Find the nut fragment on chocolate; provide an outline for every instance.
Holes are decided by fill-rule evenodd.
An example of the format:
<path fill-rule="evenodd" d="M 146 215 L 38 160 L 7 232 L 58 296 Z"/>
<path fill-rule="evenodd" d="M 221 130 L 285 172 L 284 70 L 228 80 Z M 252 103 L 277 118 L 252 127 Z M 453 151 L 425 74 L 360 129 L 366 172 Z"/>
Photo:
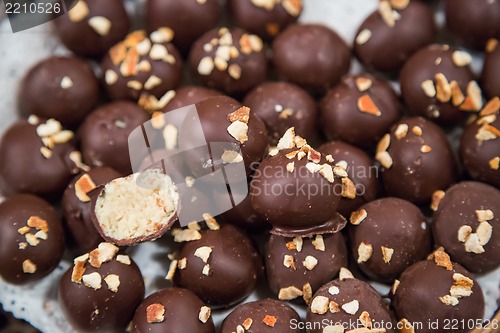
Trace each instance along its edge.
<path fill-rule="evenodd" d="M 165 309 L 163 305 L 158 303 L 156 303 L 148 306 L 146 309 L 147 322 L 150 323 L 160 323 L 164 321 L 164 319 Z"/>

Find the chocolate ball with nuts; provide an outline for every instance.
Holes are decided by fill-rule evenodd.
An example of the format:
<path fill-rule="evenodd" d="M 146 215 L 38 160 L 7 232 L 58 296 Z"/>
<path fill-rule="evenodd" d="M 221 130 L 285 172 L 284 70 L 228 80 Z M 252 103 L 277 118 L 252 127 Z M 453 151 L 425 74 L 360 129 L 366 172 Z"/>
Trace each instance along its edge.
<path fill-rule="evenodd" d="M 486 46 L 486 56 L 484 62 L 482 73 L 482 85 L 486 96 L 490 98 L 500 97 L 500 47 L 499 43 L 500 37 L 496 39 L 490 39 Z"/>

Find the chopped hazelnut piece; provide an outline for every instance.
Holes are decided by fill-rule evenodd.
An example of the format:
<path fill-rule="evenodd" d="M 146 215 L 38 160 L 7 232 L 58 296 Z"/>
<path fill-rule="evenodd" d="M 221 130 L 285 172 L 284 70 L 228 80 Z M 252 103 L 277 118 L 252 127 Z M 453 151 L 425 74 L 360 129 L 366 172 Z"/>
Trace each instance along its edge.
<path fill-rule="evenodd" d="M 344 333 L 345 331 L 344 327 L 340 324 L 336 324 L 338 325 L 329 325 L 324 327 L 322 333 Z"/>
<path fill-rule="evenodd" d="M 243 122 L 239 121 L 235 121 L 228 126 L 227 131 L 231 136 L 242 144 L 248 141 L 248 125 Z"/>
<path fill-rule="evenodd" d="M 415 125 L 412 129 L 412 131 L 415 135 L 420 136 L 424 133 L 423 132 L 421 128 L 422 127 L 416 126 Z"/>
<path fill-rule="evenodd" d="M 95 32 L 101 36 L 105 37 L 109 34 L 112 24 L 112 23 L 108 18 L 101 16 L 97 16 L 90 18 L 88 21 L 88 23 L 92 28 Z"/>
<path fill-rule="evenodd" d="M 432 151 L 432 148 L 430 146 L 426 145 L 422 145 L 420 151 L 423 153 L 428 153 Z"/>
<path fill-rule="evenodd" d="M 311 286 L 309 283 L 305 283 L 307 284 L 304 284 L 302 290 L 303 294 L 303 298 L 306 304 L 309 305 L 312 299 L 313 293 L 313 291 Z"/>
<path fill-rule="evenodd" d="M 370 114 L 376 116 L 381 116 L 381 112 L 379 108 L 377 107 L 375 103 L 369 95 L 362 95 L 358 100 L 357 105 L 359 110 L 364 113 Z"/>
<path fill-rule="evenodd" d="M 400 331 L 402 332 L 400 333 L 415 333 L 415 331 L 411 323 L 405 318 L 404 318 L 400 320 L 399 323 L 401 327 Z"/>
<path fill-rule="evenodd" d="M 389 264 L 391 260 L 394 253 L 394 249 L 387 247 L 381 246 L 382 253 L 383 255 L 383 259 L 386 264 Z"/>
<path fill-rule="evenodd" d="M 321 314 L 325 314 L 329 309 L 329 300 L 327 297 L 321 296 L 316 296 L 312 301 L 311 307 L 311 311 L 312 313 Z"/>
<path fill-rule="evenodd" d="M 360 264 L 368 261 L 371 257 L 373 252 L 373 248 L 372 245 L 364 242 L 361 242 L 359 246 L 358 247 L 358 256 L 357 263 Z"/>
<path fill-rule="evenodd" d="M 366 219 L 367 215 L 367 211 L 364 209 L 360 209 L 360 210 L 352 212 L 350 218 L 350 223 L 354 225 L 358 225 L 364 221 Z"/>
<path fill-rule="evenodd" d="M 242 324 L 242 325 L 245 330 L 249 330 L 253 323 L 253 320 L 250 318 L 246 318 Z"/>
<path fill-rule="evenodd" d="M 312 245 L 316 248 L 314 249 L 318 251 L 324 252 L 326 248 L 325 249 L 325 245 L 324 240 L 322 235 L 316 235 L 315 240 L 312 241 Z"/>
<path fill-rule="evenodd" d="M 464 225 L 460 227 L 458 231 L 458 240 L 461 242 L 465 243 L 468 239 L 471 234 L 472 234 L 472 229 L 471 227 L 467 225 Z"/>
<path fill-rule="evenodd" d="M 231 122 L 240 121 L 246 124 L 248 124 L 250 115 L 250 108 L 244 106 L 240 108 L 233 112 L 228 115 L 228 120 Z"/>
<path fill-rule="evenodd" d="M 409 128 L 407 124 L 399 124 L 394 133 L 397 139 L 401 139 L 405 137 L 408 133 Z"/>
<path fill-rule="evenodd" d="M 451 98 L 452 94 L 451 88 L 449 83 L 447 79 L 444 74 L 438 72 L 435 76 L 436 88 L 436 97 L 440 102 L 445 103 L 449 102 Z"/>
<path fill-rule="evenodd" d="M 373 83 L 371 79 L 363 77 L 358 77 L 357 79 L 356 77 L 355 83 L 357 88 L 360 92 L 364 92 L 370 89 Z M 365 29 L 364 31 L 370 31 L 366 29 Z M 360 34 L 361 35 L 362 31 Z"/>
<path fill-rule="evenodd" d="M 297 298 L 303 296 L 303 291 L 299 289 L 294 286 L 292 286 L 285 288 L 281 288 L 278 295 L 278 299 L 281 300 L 292 300 Z"/>
<path fill-rule="evenodd" d="M 102 279 L 101 275 L 97 272 L 93 272 L 93 273 L 85 275 L 82 276 L 82 280 L 85 286 L 96 290 L 100 289 L 102 286 Z"/>
<path fill-rule="evenodd" d="M 441 201 L 445 196 L 445 192 L 441 190 L 438 190 L 434 192 L 432 196 L 431 206 L 430 207 L 433 211 L 437 211 L 438 208 Z"/>
<path fill-rule="evenodd" d="M 396 279 L 393 284 L 391 288 L 391 292 L 394 296 L 400 284 L 400 281 Z"/>
<path fill-rule="evenodd" d="M 439 297 L 439 299 L 443 304 L 448 305 L 454 306 L 458 305 L 459 301 L 457 298 L 449 295 L 444 295 L 446 296 Z"/>
<path fill-rule="evenodd" d="M 146 312 L 147 322 L 150 323 L 160 323 L 164 321 L 165 320 L 164 316 L 165 312 L 165 309 L 163 305 L 158 303 L 155 303 L 150 305 L 146 308 Z"/>
<path fill-rule="evenodd" d="M 206 223 L 208 228 L 211 230 L 219 230 L 220 228 L 220 226 L 214 217 L 207 213 L 204 213 L 202 216 L 204 219 Z"/>
<path fill-rule="evenodd" d="M 120 279 L 118 275 L 114 274 L 110 274 L 104 278 L 104 282 L 105 281 L 107 285 L 109 290 L 115 293 L 118 292 L 118 289 L 120 285 Z"/>
<path fill-rule="evenodd" d="M 454 51 L 452 55 L 452 60 L 454 64 L 458 67 L 463 67 L 468 65 L 472 62 L 472 58 L 470 54 L 466 52 L 457 50 L 458 51 Z"/>
<path fill-rule="evenodd" d="M 333 301 L 330 301 L 329 304 L 329 309 L 331 313 L 336 313 L 340 312 L 340 308 L 339 304 Z"/>
<path fill-rule="evenodd" d="M 477 233 L 471 233 L 465 243 L 465 248 L 466 252 L 478 254 L 484 253 L 485 251 L 479 239 L 479 237 Z"/>
<path fill-rule="evenodd" d="M 421 87 L 427 97 L 432 98 L 434 98 L 436 95 L 436 89 L 433 81 L 431 80 L 426 80 L 421 83 Z"/>
<path fill-rule="evenodd" d="M 494 97 L 487 103 L 481 111 L 480 114 L 480 116 L 484 117 L 485 116 L 492 115 L 499 111 L 500 109 L 500 97 Z"/>
<path fill-rule="evenodd" d="M 368 328 L 372 327 L 372 320 L 369 313 L 367 311 L 363 311 L 359 317 L 359 319 L 363 325 L 363 326 Z"/>
<path fill-rule="evenodd" d="M 198 318 L 202 323 L 207 323 L 207 322 L 210 318 L 211 314 L 211 310 L 210 308 L 206 306 L 202 306 L 199 313 Z"/>
<path fill-rule="evenodd" d="M 492 170 L 499 170 L 500 166 L 500 156 L 496 156 L 489 161 L 489 165 Z"/>
<path fill-rule="evenodd" d="M 192 241 L 201 239 L 201 234 L 199 231 L 190 229 L 175 229 L 171 232 L 174 237 L 174 241 L 179 243 L 184 242 Z"/>
<path fill-rule="evenodd" d="M 266 315 L 262 321 L 265 324 L 270 327 L 274 327 L 277 320 L 278 319 L 274 316 Z"/>
<path fill-rule="evenodd" d="M 296 266 L 294 261 L 294 257 L 290 255 L 284 255 L 283 264 L 286 268 L 294 268 L 292 269 L 296 270 Z"/>
<path fill-rule="evenodd" d="M 477 234 L 479 240 L 479 244 L 482 246 L 487 245 L 490 240 L 492 235 L 493 229 L 492 225 L 490 223 L 486 222 L 482 222 L 478 227 L 476 230 L 476 234 Z"/>
<path fill-rule="evenodd" d="M 304 267 L 306 267 L 306 269 L 310 270 L 310 271 L 314 269 L 318 263 L 318 261 L 315 257 L 308 255 L 305 259 L 302 263 L 303 263 Z"/>
<path fill-rule="evenodd" d="M 82 202 L 90 202 L 90 197 L 86 194 L 96 188 L 96 185 L 92 179 L 88 174 L 84 174 L 76 181 L 75 186 L 75 193 L 78 199 Z"/>
<path fill-rule="evenodd" d="M 131 260 L 129 256 L 127 255 L 118 255 L 115 260 L 123 264 L 127 265 L 131 265 Z"/>
<path fill-rule="evenodd" d="M 345 267 L 341 267 L 339 274 L 339 279 L 342 280 L 350 279 L 354 279 L 354 277 L 352 273 L 346 268 Z"/>
<path fill-rule="evenodd" d="M 353 300 L 353 301 L 346 303 L 341 306 L 343 310 L 347 313 L 351 315 L 355 315 L 359 309 L 359 303 L 357 300 Z"/>
<path fill-rule="evenodd" d="M 494 212 L 488 209 L 489 210 L 476 210 L 475 213 L 477 217 L 479 222 L 483 222 L 491 220 L 494 218 Z"/>
<path fill-rule="evenodd" d="M 32 274 L 36 273 L 37 269 L 37 267 L 30 259 L 23 261 L 22 266 L 23 272 L 27 274 Z"/>
<path fill-rule="evenodd" d="M 342 178 L 342 197 L 352 199 L 356 198 L 356 188 L 352 180 L 348 178 Z"/>
<path fill-rule="evenodd" d="M 340 293 L 340 289 L 338 287 L 334 286 L 330 287 L 328 290 L 329 294 L 334 295 L 338 295 Z"/>
<path fill-rule="evenodd" d="M 452 94 L 451 100 L 453 105 L 455 106 L 459 106 L 460 105 L 465 101 L 465 97 L 462 92 L 458 84 L 454 79 L 452 82 L 451 80 L 450 86 Z"/>
<path fill-rule="evenodd" d="M 429 259 L 433 259 L 436 264 L 441 267 L 443 267 L 450 272 L 453 268 L 449 255 L 445 252 L 443 248 L 440 248 L 435 251 L 429 256 Z"/>

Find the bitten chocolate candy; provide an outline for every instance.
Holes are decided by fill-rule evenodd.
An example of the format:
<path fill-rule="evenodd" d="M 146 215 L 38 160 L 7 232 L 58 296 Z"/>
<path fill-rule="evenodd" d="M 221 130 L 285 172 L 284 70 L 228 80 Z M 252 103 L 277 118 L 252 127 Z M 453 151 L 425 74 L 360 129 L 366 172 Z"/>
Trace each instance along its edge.
<path fill-rule="evenodd" d="M 392 304 L 401 327 L 423 333 L 440 332 L 452 332 L 465 333 L 476 327 L 478 322 L 482 322 L 485 304 L 482 291 L 478 283 L 470 273 L 458 264 L 451 262 L 448 255 L 440 249 L 431 255 L 429 260 L 419 262 L 410 267 L 401 275 L 400 280 L 395 283 L 392 289 L 393 298 Z M 446 329 L 446 324 L 452 318 L 457 321 L 458 325 L 454 325 L 452 329 Z M 438 330 L 424 323 L 434 322 Z M 422 327 L 412 327 L 412 323 L 423 323 Z"/>
<path fill-rule="evenodd" d="M 384 185 L 388 195 L 399 197 L 417 204 L 424 204 L 430 202 L 433 193 L 438 190 L 444 190 L 454 183 L 458 176 L 456 161 L 446 135 L 440 128 L 430 121 L 420 117 L 406 119 L 394 125 L 389 133 L 382 138 L 377 146 L 376 157 L 382 167 L 381 172 Z"/>
<path fill-rule="evenodd" d="M 73 57 L 51 57 L 38 63 L 28 71 L 21 83 L 19 90 L 19 105 L 22 115 L 27 117 L 33 114 L 43 119 L 55 118 L 65 126 L 73 128 L 79 125 L 86 115 L 92 111 L 99 101 L 99 83 L 92 70 L 91 66 L 79 58 Z"/>
<path fill-rule="evenodd" d="M 401 93 L 406 106 L 415 114 L 431 119 L 441 125 L 449 126 L 461 123 L 473 112 L 477 112 L 481 110 L 483 103 L 481 90 L 469 65 L 473 58 L 466 52 L 451 48 L 447 45 L 440 45 L 434 44 L 423 49 L 414 54 L 406 63 L 401 71 L 400 76 Z"/>
<path fill-rule="evenodd" d="M 382 282 L 391 282 L 398 278 L 403 271 L 415 262 L 422 260 L 431 252 L 431 233 L 424 216 L 418 207 L 407 201 L 395 198 L 383 198 L 364 205 L 358 210 L 352 213 L 350 217 L 349 235 L 352 255 L 357 262 L 359 268 L 370 278 Z"/>
<path fill-rule="evenodd" d="M 24 284 L 38 280 L 49 274 L 58 266 L 64 251 L 64 234 L 61 220 L 56 211 L 49 203 L 33 195 L 16 195 L 7 199 L 0 204 L 0 275 L 5 281 L 15 284 Z"/>
<path fill-rule="evenodd" d="M 75 259 L 74 264 L 64 273 L 59 282 L 59 300 L 63 313 L 75 329 L 87 332 L 123 332 L 127 327 L 132 319 L 134 312 L 143 299 L 145 291 L 144 281 L 138 266 L 126 255 L 118 254 L 119 248 L 109 243 L 101 243 L 97 248 Z"/>
<path fill-rule="evenodd" d="M 418 50 L 434 41 L 437 29 L 434 20 L 434 14 L 429 6 L 420 1 L 413 0 L 409 1 L 381 1 L 377 10 L 368 16 L 358 29 L 353 45 L 353 50 L 356 56 L 367 69 L 385 72 L 392 72 L 400 69 L 409 57 Z"/>
<path fill-rule="evenodd" d="M 296 311 L 285 303 L 270 299 L 264 299 L 264 300 L 247 303 L 239 306 L 235 309 L 227 316 L 222 325 L 222 333 L 244 332 L 253 333 L 272 333 L 276 332 L 285 333 L 300 333 L 300 329 L 291 327 L 294 321 L 296 325 L 300 322 L 300 318 Z"/>
<path fill-rule="evenodd" d="M 288 301 L 297 299 L 309 304 L 314 293 L 324 284 L 332 280 L 338 275 L 340 268 L 347 265 L 348 255 L 343 235 L 339 232 L 331 235 L 317 235 L 310 237 L 304 237 L 288 238 L 271 234 L 267 244 L 266 261 L 266 270 L 270 288 L 276 294 L 280 300 Z"/>
<path fill-rule="evenodd" d="M 198 333 L 215 333 L 215 329 L 211 314 L 211 309 L 204 304 L 198 297 L 189 290 L 177 288 L 170 288 L 157 291 L 148 297 L 140 304 L 135 313 L 132 323 L 132 333 L 177 333 L 181 332 Z"/>
<path fill-rule="evenodd" d="M 500 259 L 497 254 L 500 248 L 500 191 L 493 187 L 479 182 L 461 182 L 448 189 L 440 201 L 433 219 L 433 232 L 437 244 L 443 246 L 447 253 L 449 253 L 453 260 L 459 263 L 472 272 L 481 273 L 493 270 L 500 265 Z"/>
<path fill-rule="evenodd" d="M 500 37 L 497 39 L 490 39 L 487 44 L 486 49 L 486 55 L 483 68 L 482 75 L 482 85 L 485 93 L 489 98 L 500 97 L 500 47 L 499 43 Z"/>

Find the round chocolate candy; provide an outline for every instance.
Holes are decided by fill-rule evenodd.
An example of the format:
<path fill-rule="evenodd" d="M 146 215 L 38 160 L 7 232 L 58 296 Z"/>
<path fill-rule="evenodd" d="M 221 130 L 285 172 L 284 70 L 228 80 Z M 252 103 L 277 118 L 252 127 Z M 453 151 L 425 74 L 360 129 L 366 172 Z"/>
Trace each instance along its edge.
<path fill-rule="evenodd" d="M 302 134 L 306 140 L 310 140 L 315 137 L 316 127 L 316 122 L 318 114 L 316 103 L 312 97 L 304 90 L 297 86 L 286 82 L 265 82 L 252 90 L 244 99 L 243 104 L 254 110 L 255 114 L 263 120 L 267 127 L 271 145 L 276 145 L 278 141 L 290 127 L 294 127 L 297 132 Z"/>
<path fill-rule="evenodd" d="M 427 225 L 425 217 L 418 207 L 407 201 L 396 198 L 383 198 L 364 205 L 358 210 L 352 213 L 350 217 L 351 225 L 349 231 L 351 252 L 362 272 L 372 279 L 383 282 L 393 282 L 407 268 L 416 262 L 424 259 L 431 251 L 431 231 Z"/>
<path fill-rule="evenodd" d="M 346 161 L 348 166 L 346 170 L 349 178 L 353 181 L 356 189 L 356 198 L 349 198 L 343 197 L 340 202 L 338 210 L 343 216 L 349 217 L 351 213 L 362 205 L 375 199 L 379 190 L 378 171 L 374 165 L 371 158 L 362 150 L 351 145 L 338 141 L 331 141 L 320 146 L 318 150 L 325 155 L 330 155 L 337 162 Z"/>
<path fill-rule="evenodd" d="M 60 195 L 74 175 L 80 172 L 79 167 L 83 167 L 81 161 L 81 154 L 74 149 L 73 142 L 74 133 L 68 130 L 64 130 L 58 121 L 51 119 L 43 123 L 35 117 L 31 117 L 29 121 L 21 120 L 15 123 L 4 132 L 0 145 L 0 186 L 5 194 L 18 193 L 30 193 L 51 197 Z"/>
<path fill-rule="evenodd" d="M 438 332 L 450 332 L 465 333 L 476 327 L 482 322 L 485 304 L 481 288 L 471 273 L 458 264 L 451 262 L 449 257 L 443 250 L 438 250 L 431 255 L 430 259 L 416 263 L 407 269 L 395 283 L 392 289 L 393 298 L 392 305 L 400 326 L 412 331 L 425 333 Z M 452 329 L 445 329 L 451 318 L 457 323 Z M 418 326 L 412 327 L 413 323 L 423 323 Z"/>
<path fill-rule="evenodd" d="M 358 29 L 353 45 L 353 50 L 356 56 L 366 69 L 384 72 L 391 72 L 399 70 L 410 56 L 418 50 L 434 41 L 436 33 L 436 25 L 434 21 L 434 14 L 429 6 L 420 1 L 412 0 L 410 1 L 381 1 L 377 10 L 368 16 Z"/>
<path fill-rule="evenodd" d="M 347 265 L 348 257 L 345 242 L 343 235 L 339 232 L 334 234 L 318 235 L 304 238 L 300 237 L 290 238 L 275 235 L 271 235 L 267 243 L 266 264 L 266 270 L 270 288 L 276 294 L 280 300 L 287 301 L 300 299 L 309 304 L 312 296 L 322 285 L 332 280 L 338 275 L 340 268 Z"/>
<path fill-rule="evenodd" d="M 81 126 L 78 133 L 81 143 L 81 148 L 84 161 L 88 164 L 93 167 L 107 166 L 113 168 L 124 175 L 130 174 L 132 170 L 129 154 L 129 136 L 133 130 L 140 126 L 145 122 L 149 120 L 148 114 L 135 104 L 131 102 L 120 101 L 110 103 L 100 107 L 92 112 L 85 120 Z"/>
<path fill-rule="evenodd" d="M 219 91 L 199 86 L 185 86 L 176 90 L 173 98 L 168 102 L 166 106 L 160 109 L 160 111 L 165 112 L 174 110 L 201 102 L 205 100 L 213 97 L 222 96 L 223 94 Z"/>
<path fill-rule="evenodd" d="M 269 228 L 269 224 L 265 221 L 256 213 L 251 204 L 251 198 L 248 194 L 244 200 L 229 210 L 221 214 L 220 217 L 225 221 L 232 224 L 237 226 L 247 231 L 252 232 L 261 232 Z"/>
<path fill-rule="evenodd" d="M 434 44 L 423 49 L 414 54 L 406 63 L 401 71 L 399 80 L 403 99 L 405 104 L 414 114 L 428 118 L 441 125 L 449 126 L 461 123 L 469 116 L 470 112 L 478 112 L 482 107 L 482 94 L 469 65 L 472 59 L 468 53 L 450 48 L 448 45 L 440 45 Z"/>
<path fill-rule="evenodd" d="M 344 268 L 342 268 L 339 279 L 330 282 L 321 287 L 312 298 L 312 302 L 309 304 L 306 321 L 310 325 L 306 327 L 308 333 L 341 332 L 345 328 L 352 330 L 357 329 L 364 331 L 372 328 L 382 330 L 388 333 L 393 333 L 391 316 L 388 307 L 384 302 L 375 289 L 365 282 L 354 278 L 350 272 Z"/>
<path fill-rule="evenodd" d="M 87 252 L 98 246 L 103 240 L 94 225 L 91 219 L 91 205 L 88 193 L 100 186 L 104 185 L 117 178 L 121 177 L 121 174 L 111 168 L 103 167 L 97 167 L 76 176 L 70 183 L 64 192 L 61 204 L 67 231 L 69 238 L 68 243 L 79 253 Z"/>
<path fill-rule="evenodd" d="M 496 97 L 500 97 L 500 47 L 498 39 L 492 39 L 488 41 L 486 49 L 486 56 L 484 62 L 482 74 L 482 85 L 485 93 L 487 97 L 492 98 Z"/>
<path fill-rule="evenodd" d="M 384 185 L 388 195 L 402 198 L 417 204 L 424 204 L 430 202 L 433 193 L 438 190 L 444 190 L 454 183 L 458 176 L 456 161 L 445 133 L 434 123 L 421 117 L 415 117 L 403 120 L 393 126 L 390 132 L 381 139 L 377 147 L 376 158 L 382 166 L 381 172 Z"/>
<path fill-rule="evenodd" d="M 160 99 L 171 90 L 177 88 L 182 79 L 182 60 L 180 54 L 172 43 L 173 33 L 170 28 L 161 28 L 148 35 L 142 30 L 135 31 L 126 36 L 124 40 L 112 47 L 103 59 L 101 66 L 104 77 L 105 88 L 110 98 L 114 100 L 125 99 L 139 100 L 150 95 Z"/>
<path fill-rule="evenodd" d="M 302 11 L 302 0 L 297 1 L 291 0 L 278 1 L 272 0 L 259 1 L 257 0 L 229 0 L 227 4 L 229 9 L 230 17 L 235 25 L 258 35 L 264 39 L 269 40 L 275 37 L 285 28 L 292 23 L 296 22 Z"/>
<path fill-rule="evenodd" d="M 130 24 L 123 0 L 109 0 L 104 2 L 97 0 L 82 0 L 76 2 L 75 6 L 71 8 L 67 14 L 59 17 L 54 20 L 55 29 L 63 44 L 74 53 L 84 56 L 93 57 L 101 57 L 116 43 L 120 41 L 129 32 Z"/>
<path fill-rule="evenodd" d="M 251 293 L 263 272 L 263 265 L 262 260 L 250 238 L 236 227 L 230 224 L 219 226 L 215 223 L 215 227 L 211 225 L 212 229 L 203 230 L 198 232 L 199 237 L 181 244 L 178 254 L 178 263 L 173 277 L 176 285 L 192 291 L 206 303 L 211 306 L 218 307 L 228 307 L 241 301 Z"/>
<path fill-rule="evenodd" d="M 169 27 L 174 33 L 173 44 L 177 46 L 183 53 L 187 53 L 194 42 L 204 33 L 216 27 L 219 21 L 222 10 L 220 3 L 216 0 L 189 0 L 185 1 L 169 0 L 147 0 L 145 9 L 146 23 L 148 31 L 154 31 L 163 27 Z"/>
<path fill-rule="evenodd" d="M 276 332 L 285 333 L 299 333 L 302 331 L 297 327 L 300 322 L 300 318 L 295 310 L 285 303 L 271 299 L 263 299 L 265 300 L 256 301 L 240 305 L 227 316 L 222 325 L 222 333 L 246 332 L 251 333 L 272 333 Z M 295 322 L 295 329 L 293 326 Z"/>
<path fill-rule="evenodd" d="M 77 57 L 51 57 L 38 63 L 28 71 L 21 83 L 18 100 L 21 113 L 27 117 L 33 114 L 44 119 L 54 118 L 61 122 L 64 126 L 73 128 L 80 124 L 87 114 L 91 112 L 99 100 L 99 84 L 89 64 Z"/>
<path fill-rule="evenodd" d="M 188 290 L 179 288 L 168 288 L 157 291 L 145 299 L 139 306 L 136 311 L 132 322 L 131 333 L 176 333 L 180 332 L 199 333 L 215 333 L 215 329 L 211 314 L 211 309 L 204 304 L 195 294 Z"/>
<path fill-rule="evenodd" d="M 500 191 L 493 187 L 479 182 L 461 182 L 448 189 L 439 203 L 438 208 L 433 218 L 433 230 L 436 243 L 442 246 L 455 262 L 459 263 L 472 272 L 482 273 L 496 269 L 500 264 L 500 259 L 497 254 L 500 248 Z"/>
<path fill-rule="evenodd" d="M 264 45 L 259 36 L 250 34 L 239 28 L 220 28 L 206 33 L 193 44 L 190 55 L 190 65 L 195 77 L 204 84 L 212 88 L 218 89 L 230 95 L 242 95 L 265 80 L 268 72 L 267 60 Z"/>
<path fill-rule="evenodd" d="M 497 23 L 500 21 L 500 4 L 498 1 L 484 0 L 447 0 L 445 7 L 446 26 L 458 42 L 470 47 L 479 49 L 483 49 L 489 38 L 495 38 L 500 39 L 500 24 Z"/>
<path fill-rule="evenodd" d="M 322 93 L 330 87 L 338 83 L 341 77 L 349 71 L 351 54 L 350 49 L 337 33 L 325 26 L 314 24 L 293 24 L 286 29 L 273 41 L 273 63 L 280 77 L 286 81 L 292 82 L 316 93 Z"/>
<path fill-rule="evenodd" d="M 64 233 L 61 220 L 56 211 L 49 203 L 33 195 L 20 194 L 11 197 L 0 203 L 0 275 L 5 281 L 15 284 L 24 284 L 39 280 L 53 271 L 58 265 L 63 255 L 65 246 Z"/>
<path fill-rule="evenodd" d="M 328 91 L 326 95 L 322 100 L 320 107 L 321 113 L 321 126 L 328 139 L 337 139 L 364 148 L 373 148 L 376 143 L 402 115 L 402 109 L 397 95 L 388 82 L 369 75 L 347 75 L 342 78 L 340 83 Z"/>
<path fill-rule="evenodd" d="M 461 139 L 460 150 L 462 162 L 469 175 L 474 179 L 481 181 L 500 187 L 500 117 L 500 101 L 499 97 L 494 97 L 480 113 L 481 117 L 468 125 L 465 130 Z"/>
<path fill-rule="evenodd" d="M 144 281 L 138 266 L 126 255 L 118 254 L 119 248 L 109 243 L 101 243 L 97 248 L 75 259 L 74 264 L 64 273 L 59 282 L 59 303 L 67 319 L 77 330 L 87 332 L 124 332 L 132 319 L 134 312 L 144 298 L 145 288 Z"/>

